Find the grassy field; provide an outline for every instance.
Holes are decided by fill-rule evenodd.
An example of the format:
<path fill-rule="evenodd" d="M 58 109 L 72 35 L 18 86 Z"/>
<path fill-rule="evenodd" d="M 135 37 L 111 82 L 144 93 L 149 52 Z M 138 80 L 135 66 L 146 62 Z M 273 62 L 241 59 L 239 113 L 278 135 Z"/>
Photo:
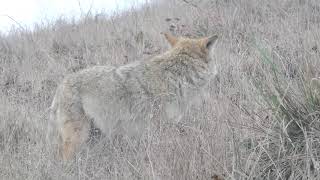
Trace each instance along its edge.
<path fill-rule="evenodd" d="M 316 0 L 223 0 L 161 0 L 145 5 L 140 8 L 113 15 L 97 14 L 88 14 L 79 21 L 68 21 L 62 18 L 53 23 L 38 24 L 32 32 L 26 29 L 14 29 L 7 35 L 0 35 L 0 179 L 170 179 L 213 179 L 215 175 L 229 179 L 320 179 L 320 2 Z M 219 73 L 209 84 L 204 97 L 186 113 L 179 124 L 161 121 L 161 118 L 151 120 L 141 139 L 133 139 L 127 136 L 110 138 L 104 138 L 103 134 L 95 141 L 83 146 L 73 161 L 64 163 L 57 158 L 57 139 L 55 126 L 49 117 L 49 108 L 57 86 L 65 75 L 93 65 L 109 65 L 118 66 L 138 60 L 145 60 L 168 49 L 168 45 L 160 32 L 170 32 L 178 36 L 199 37 L 216 34 L 221 36 L 213 57 Z"/>

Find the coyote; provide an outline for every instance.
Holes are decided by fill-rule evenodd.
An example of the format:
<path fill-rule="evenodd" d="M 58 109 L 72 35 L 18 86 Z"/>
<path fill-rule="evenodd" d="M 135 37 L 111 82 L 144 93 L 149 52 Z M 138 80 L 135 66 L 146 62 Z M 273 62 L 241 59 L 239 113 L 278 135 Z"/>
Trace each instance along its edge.
<path fill-rule="evenodd" d="M 170 45 L 171 49 L 149 60 L 136 62 L 131 63 L 120 67 L 98 66 L 82 70 L 76 73 L 68 75 L 58 87 L 51 108 L 52 114 L 57 124 L 61 141 L 60 148 L 62 159 L 67 160 L 71 158 L 80 144 L 84 143 L 88 139 L 91 123 L 105 134 L 111 134 L 121 129 L 130 135 L 142 131 L 148 117 L 152 116 L 152 109 L 163 107 L 165 116 L 172 119 L 178 118 L 187 106 L 190 101 L 207 82 L 212 73 L 209 66 L 211 60 L 210 53 L 218 39 L 217 35 L 198 39 L 194 39 L 183 37 L 176 37 L 170 34 L 163 33 Z"/>

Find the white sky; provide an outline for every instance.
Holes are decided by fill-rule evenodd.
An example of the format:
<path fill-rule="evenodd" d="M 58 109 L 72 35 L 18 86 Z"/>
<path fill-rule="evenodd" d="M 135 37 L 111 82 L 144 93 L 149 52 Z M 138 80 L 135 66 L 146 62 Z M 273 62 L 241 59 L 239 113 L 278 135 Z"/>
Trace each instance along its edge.
<path fill-rule="evenodd" d="M 85 13 L 85 14 L 89 11 L 91 6 L 91 12 L 93 13 L 102 11 L 107 13 L 115 11 L 129 8 L 133 5 L 136 5 L 140 3 L 146 2 L 146 0 L 0 0 L 0 31 L 4 32 L 8 32 L 12 25 L 17 25 L 16 21 L 20 24 L 25 27 L 32 28 L 32 25 L 35 23 L 48 20 L 51 21 L 61 16 L 68 17 L 74 17 L 78 18 L 81 14 Z"/>

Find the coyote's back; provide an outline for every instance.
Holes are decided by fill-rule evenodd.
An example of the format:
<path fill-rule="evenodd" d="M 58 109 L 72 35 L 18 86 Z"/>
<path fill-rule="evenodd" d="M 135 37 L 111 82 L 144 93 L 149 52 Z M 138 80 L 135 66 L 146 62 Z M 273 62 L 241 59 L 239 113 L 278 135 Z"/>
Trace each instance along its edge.
<path fill-rule="evenodd" d="M 91 122 L 105 134 L 111 134 L 115 131 L 120 131 L 132 136 L 143 129 L 147 116 L 152 116 L 154 108 L 163 107 L 163 111 L 167 118 L 178 118 L 187 106 L 191 98 L 195 96 L 206 83 L 211 73 L 209 67 L 211 50 L 217 39 L 217 36 L 199 39 L 177 38 L 168 34 L 164 34 L 172 48 L 166 52 L 147 61 L 136 62 L 118 67 L 98 66 L 87 69 L 81 71 L 67 76 L 59 86 L 51 106 L 54 118 L 59 128 L 59 132 L 61 139 L 61 152 L 64 160 L 71 158 L 74 152 L 79 145 L 88 139 Z"/>

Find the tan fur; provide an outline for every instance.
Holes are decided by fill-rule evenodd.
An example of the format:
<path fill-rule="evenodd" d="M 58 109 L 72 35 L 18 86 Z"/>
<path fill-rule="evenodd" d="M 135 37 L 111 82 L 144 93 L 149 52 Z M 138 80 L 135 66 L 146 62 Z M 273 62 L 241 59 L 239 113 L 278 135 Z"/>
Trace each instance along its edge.
<path fill-rule="evenodd" d="M 106 66 L 96 66 L 67 76 L 63 81 L 58 88 L 52 104 L 53 115 L 58 125 L 61 139 L 61 148 L 62 158 L 66 160 L 71 158 L 79 145 L 86 141 L 89 135 L 90 120 L 92 119 L 95 126 L 101 129 L 102 132 L 108 135 L 120 129 L 125 133 L 131 136 L 141 132 L 146 124 L 145 120 L 152 115 L 153 109 L 157 107 L 163 107 L 167 117 L 173 119 L 178 118 L 186 108 L 191 98 L 198 94 L 200 89 L 206 84 L 211 73 L 209 66 L 210 58 L 210 51 L 217 39 L 217 36 L 199 39 L 178 38 L 168 34 L 164 35 L 172 46 L 172 48 L 166 52 L 147 61 L 141 61 L 128 64 L 117 68 Z M 162 104 L 156 107 L 155 103 Z"/>
<path fill-rule="evenodd" d="M 224 178 L 220 176 L 217 175 L 213 175 L 212 178 L 214 180 L 224 180 Z"/>
<path fill-rule="evenodd" d="M 178 39 L 178 38 L 175 37 L 170 34 L 166 33 L 163 33 L 165 37 L 170 44 L 172 46 L 173 46 L 177 43 Z"/>

